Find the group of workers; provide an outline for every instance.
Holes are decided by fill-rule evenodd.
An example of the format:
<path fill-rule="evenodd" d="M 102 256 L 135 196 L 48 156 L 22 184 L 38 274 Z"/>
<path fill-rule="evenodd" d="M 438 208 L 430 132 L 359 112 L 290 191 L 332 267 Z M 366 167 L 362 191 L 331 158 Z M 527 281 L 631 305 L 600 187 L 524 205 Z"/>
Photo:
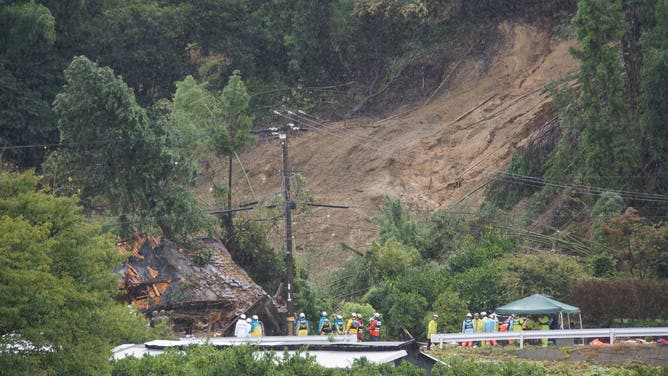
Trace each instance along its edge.
<path fill-rule="evenodd" d="M 265 335 L 264 326 L 257 315 L 253 315 L 252 318 L 247 318 L 245 314 L 241 314 L 235 326 L 234 337 L 259 337 Z"/>
<path fill-rule="evenodd" d="M 294 335 L 302 336 L 311 334 L 320 335 L 327 335 L 331 334 L 340 335 L 356 335 L 359 341 L 363 340 L 364 331 L 368 332 L 372 341 L 378 341 L 380 338 L 380 330 L 382 323 L 379 313 L 374 313 L 369 320 L 368 324 L 365 329 L 365 323 L 362 315 L 354 312 L 350 314 L 350 317 L 344 322 L 342 315 L 338 314 L 332 315 L 333 320 L 330 319 L 326 311 L 323 311 L 319 320 L 317 328 L 312 328 L 304 313 L 300 313 L 295 323 Z"/>
<path fill-rule="evenodd" d="M 357 339 L 361 342 L 366 331 L 372 341 L 379 341 L 382 324 L 381 318 L 379 313 L 374 313 L 366 324 L 361 314 L 351 313 L 349 318 L 344 322 L 343 317 L 339 314 L 332 315 L 333 320 L 330 320 L 327 312 L 323 311 L 318 323 L 317 328 L 313 328 L 303 312 L 299 314 L 299 318 L 295 321 L 294 334 L 300 336 L 311 335 L 327 335 L 331 334 L 338 335 L 356 335 Z M 235 326 L 234 337 L 255 337 L 264 336 L 264 327 L 257 315 L 253 315 L 252 318 L 246 318 L 246 314 L 241 314 Z"/>
<path fill-rule="evenodd" d="M 312 335 L 356 335 L 358 340 L 362 341 L 365 331 L 369 334 L 370 341 L 379 341 L 382 324 L 379 312 L 374 313 L 366 324 L 361 314 L 352 312 L 349 318 L 344 322 L 343 317 L 339 314 L 332 315 L 333 321 L 329 317 L 327 312 L 323 311 L 318 322 L 317 328 L 312 328 L 304 313 L 300 313 L 294 327 L 294 335 L 301 336 Z M 553 318 L 547 315 L 519 317 L 512 314 L 503 321 L 493 312 L 488 313 L 483 311 L 475 314 L 467 313 L 461 325 L 461 333 L 486 333 L 529 330 L 549 330 L 553 322 Z M 245 314 L 241 314 L 235 326 L 234 337 L 255 337 L 264 336 L 264 326 L 256 314 L 247 319 Z M 438 333 L 438 313 L 433 315 L 427 326 L 427 350 L 431 349 L 432 341 L 432 335 Z M 491 339 L 475 343 L 478 346 L 499 346 L 497 340 Z M 474 341 L 461 341 L 461 347 L 474 347 Z M 548 346 L 548 339 L 541 339 L 542 346 Z M 507 342 L 513 344 L 512 339 Z"/>
<path fill-rule="evenodd" d="M 493 312 L 488 313 L 484 311 L 475 314 L 467 313 L 465 320 L 463 320 L 461 328 L 461 333 L 487 333 L 511 331 L 534 330 L 550 330 L 553 323 L 553 317 L 546 315 L 519 317 L 513 314 L 509 316 L 503 321 L 499 322 L 499 317 Z M 432 335 L 437 333 L 437 327 L 438 315 L 434 314 L 431 321 L 427 324 L 427 349 L 430 349 L 432 344 L 431 339 Z M 479 342 L 475 342 L 477 346 L 490 346 L 497 347 L 499 344 L 496 340 L 492 339 Z M 472 341 L 461 342 L 461 347 L 474 347 L 474 342 Z M 548 346 L 548 340 L 544 337 L 541 341 L 542 346 Z M 508 340 L 508 344 L 512 344 L 514 340 Z"/>

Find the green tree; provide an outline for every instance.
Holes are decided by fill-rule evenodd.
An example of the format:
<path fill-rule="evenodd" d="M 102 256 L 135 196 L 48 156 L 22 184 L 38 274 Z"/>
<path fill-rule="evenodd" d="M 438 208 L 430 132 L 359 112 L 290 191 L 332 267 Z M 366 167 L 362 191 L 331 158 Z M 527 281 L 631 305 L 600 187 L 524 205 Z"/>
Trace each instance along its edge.
<path fill-rule="evenodd" d="M 250 97 L 243 82 L 239 71 L 235 70 L 221 94 L 220 101 L 222 117 L 214 125 L 211 140 L 211 147 L 215 153 L 221 157 L 227 157 L 228 168 L 227 191 L 227 207 L 232 208 L 232 185 L 233 157 L 250 142 L 256 139 L 250 134 L 253 118 L 249 113 Z M 228 212 L 223 224 L 227 230 L 227 243 L 230 248 L 238 247 L 233 225 L 233 219 L 232 212 Z"/>
<path fill-rule="evenodd" d="M 407 269 L 418 264 L 421 260 L 419 253 L 415 248 L 407 246 L 393 238 L 383 243 L 374 242 L 371 249 L 364 256 L 369 257 L 373 260 L 374 268 L 378 276 L 382 280 L 390 280 L 402 274 Z"/>
<path fill-rule="evenodd" d="M 585 152 L 583 176 L 585 183 L 597 186 L 617 188 L 626 183 L 625 177 L 630 176 L 638 167 L 638 131 L 631 124 L 624 94 L 624 81 L 620 58 L 619 43 L 624 31 L 624 24 L 621 11 L 621 0 L 581 0 L 578 4 L 578 11 L 573 20 L 581 49 L 572 52 L 582 61 L 578 82 L 582 85 L 580 99 L 583 112 L 584 127 L 581 147 Z"/>
<path fill-rule="evenodd" d="M 113 236 L 100 232 L 100 226 L 89 222 L 82 216 L 74 198 L 57 198 L 40 190 L 38 177 L 31 173 L 16 174 L 1 172 L 0 177 L 0 347 L 12 341 L 12 336 L 28 341 L 35 346 L 35 350 L 0 351 L 0 368 L 18 375 L 53 374 L 85 375 L 110 373 L 109 354 L 112 347 L 119 344 L 147 340 L 150 334 L 143 319 L 128 312 L 127 308 L 114 302 L 117 292 L 117 281 L 111 270 L 121 262 L 121 257 L 115 249 Z"/>
<path fill-rule="evenodd" d="M 532 294 L 540 293 L 549 295 L 558 300 L 562 300 L 568 298 L 571 286 L 575 282 L 588 276 L 584 266 L 572 257 L 544 252 L 538 253 L 518 253 L 513 257 L 505 258 L 499 261 L 503 271 L 499 276 L 497 283 L 501 287 L 500 302 L 508 302 L 522 298 Z"/>
<path fill-rule="evenodd" d="M 285 270 L 284 260 L 278 256 L 270 246 L 267 238 L 268 228 L 257 222 L 239 217 L 236 221 L 235 231 L 238 235 L 238 249 L 230 249 L 230 253 L 237 264 L 246 270 L 251 278 L 260 285 L 268 292 L 273 294 L 277 289 L 282 276 Z M 306 285 L 302 291 L 304 296 L 310 294 Z"/>
<path fill-rule="evenodd" d="M 644 279 L 651 278 L 666 278 L 668 274 L 668 226 L 664 223 L 651 223 L 640 215 L 637 210 L 629 207 L 624 214 L 614 216 L 602 226 L 602 230 L 606 236 L 613 252 L 611 256 L 622 262 L 625 270 L 634 278 Z"/>
<path fill-rule="evenodd" d="M 654 21 L 653 26 L 642 35 L 643 63 L 641 74 L 641 83 L 643 95 L 641 99 L 643 114 L 641 120 L 643 136 L 644 163 L 647 167 L 646 172 L 647 190 L 665 195 L 668 190 L 668 176 L 662 172 L 668 167 L 668 129 L 664 126 L 668 121 L 668 2 L 664 0 L 659 0 L 648 10 Z"/>
<path fill-rule="evenodd" d="M 419 249 L 422 255 L 426 259 L 433 259 L 441 261 L 447 259 L 455 249 L 459 248 L 463 238 L 463 234 L 467 233 L 469 229 L 469 223 L 460 215 L 451 213 L 445 210 L 439 210 L 431 215 L 420 231 L 419 242 Z"/>
<path fill-rule="evenodd" d="M 53 47 L 56 40 L 54 17 L 47 8 L 32 1 L 20 1 L 10 4 L 0 4 L 0 104 L 0 144 L 13 146 L 52 143 L 57 139 L 55 117 L 50 107 L 55 95 L 55 87 L 59 83 L 57 65 L 53 55 Z M 45 156 L 44 148 L 12 148 L 2 153 L 4 159 L 23 167 L 36 167 Z"/>
<path fill-rule="evenodd" d="M 193 24 L 189 22 L 188 16 L 191 5 L 181 2 L 168 2 L 152 0 L 131 0 L 118 2 L 108 2 L 101 12 L 95 14 L 95 18 L 87 19 L 86 31 L 88 36 L 84 42 L 83 51 L 97 60 L 102 65 L 111 67 L 122 76 L 125 82 L 134 89 L 139 103 L 146 106 L 160 99 L 169 97 L 173 90 L 173 83 L 195 70 L 186 52 L 189 30 Z"/>
<path fill-rule="evenodd" d="M 461 326 L 466 314 L 470 312 L 469 308 L 470 302 L 462 298 L 452 285 L 440 292 L 433 305 L 433 313 L 431 314 L 427 312 L 423 316 L 424 327 L 426 328 L 426 323 L 431 319 L 431 315 L 435 313 L 439 314 L 438 329 L 438 333 L 456 333 L 461 332 Z"/>
<path fill-rule="evenodd" d="M 65 72 L 67 83 L 62 93 L 58 94 L 54 103 L 54 110 L 59 116 L 59 126 L 62 142 L 68 147 L 54 154 L 50 164 L 45 167 L 54 181 L 72 180 L 80 190 L 80 196 L 88 210 L 99 210 L 119 217 L 122 233 L 135 229 L 151 229 L 155 223 L 159 226 L 164 235 L 178 240 L 206 226 L 206 221 L 192 194 L 182 187 L 193 182 L 193 171 L 182 153 L 173 146 L 175 137 L 156 126 L 136 102 L 132 92 L 110 68 L 101 67 L 82 56 L 74 58 Z"/>
<path fill-rule="evenodd" d="M 384 204 L 381 208 L 381 213 L 371 219 L 379 226 L 378 240 L 383 243 L 391 239 L 395 239 L 400 242 L 408 246 L 415 246 L 417 242 L 417 226 L 410 214 L 403 206 L 400 199 L 394 200 L 386 195 Z"/>
<path fill-rule="evenodd" d="M 181 150 L 189 155 L 190 159 L 202 159 L 201 155 L 211 152 L 223 159 L 227 159 L 228 173 L 226 188 L 221 189 L 219 184 L 215 184 L 216 188 L 215 193 L 219 196 L 226 195 L 226 202 L 228 210 L 232 205 L 232 170 L 234 158 L 238 152 L 255 139 L 250 132 L 253 120 L 249 109 L 250 97 L 238 71 L 234 71 L 227 85 L 218 96 L 207 90 L 206 85 L 197 83 L 192 76 L 188 76 L 182 81 L 176 83 L 177 89 L 174 95 L 172 112 L 170 116 L 169 125 L 173 133 L 178 133 L 184 141 Z M 227 233 L 226 246 L 233 252 L 237 252 L 239 245 L 235 235 L 232 211 L 221 217 L 221 221 Z"/>

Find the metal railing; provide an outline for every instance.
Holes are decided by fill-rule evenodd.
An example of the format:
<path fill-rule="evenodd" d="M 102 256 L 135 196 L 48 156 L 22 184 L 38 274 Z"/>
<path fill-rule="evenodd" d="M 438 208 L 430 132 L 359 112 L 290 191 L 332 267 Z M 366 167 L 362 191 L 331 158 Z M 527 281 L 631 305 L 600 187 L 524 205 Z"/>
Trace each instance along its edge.
<path fill-rule="evenodd" d="M 479 342 L 489 340 L 517 340 L 523 349 L 525 340 L 550 339 L 582 339 L 583 345 L 585 342 L 585 338 L 609 338 L 609 344 L 614 344 L 615 340 L 620 338 L 639 337 L 659 337 L 668 336 L 668 327 L 652 327 L 648 328 L 613 328 L 591 329 L 551 330 L 532 330 L 503 332 L 483 333 L 473 333 L 469 334 L 461 333 L 454 333 L 450 334 L 442 333 L 432 334 L 431 339 L 433 343 L 438 343 L 441 349 L 446 342 L 463 342 L 474 341 Z"/>

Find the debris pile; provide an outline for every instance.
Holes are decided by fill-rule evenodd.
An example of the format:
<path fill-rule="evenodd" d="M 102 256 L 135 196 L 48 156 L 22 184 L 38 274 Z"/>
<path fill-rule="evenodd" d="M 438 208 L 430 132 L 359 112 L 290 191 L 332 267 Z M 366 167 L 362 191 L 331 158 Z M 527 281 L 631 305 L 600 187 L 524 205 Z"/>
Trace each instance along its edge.
<path fill-rule="evenodd" d="M 158 239 L 154 237 L 135 235 L 133 241 L 120 241 L 118 244 L 120 251 L 128 256 L 127 261 L 115 271 L 120 277 L 120 289 L 126 292 L 125 299 L 143 313 L 147 313 L 158 310 L 165 310 L 175 331 L 187 334 L 206 331 L 208 335 L 229 335 L 239 315 L 243 313 L 250 315 L 257 314 L 263 320 L 267 334 L 281 334 L 285 332 L 284 324 L 285 308 L 280 306 L 236 264 L 223 244 L 212 239 L 204 238 L 193 241 L 185 248 L 165 239 Z"/>

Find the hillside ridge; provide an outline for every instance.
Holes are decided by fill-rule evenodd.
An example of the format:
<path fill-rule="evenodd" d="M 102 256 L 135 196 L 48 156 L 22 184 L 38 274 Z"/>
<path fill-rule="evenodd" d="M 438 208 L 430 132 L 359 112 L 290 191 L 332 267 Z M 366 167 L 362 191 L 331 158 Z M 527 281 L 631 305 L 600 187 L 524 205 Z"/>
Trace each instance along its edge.
<path fill-rule="evenodd" d="M 550 98 L 543 90 L 553 80 L 562 79 L 579 66 L 568 50 L 576 44 L 575 40 L 555 41 L 550 34 L 533 25 L 514 23 L 501 23 L 495 28 L 499 41 L 494 43 L 481 42 L 482 52 L 461 57 L 452 71 L 444 70 L 443 85 L 428 103 L 423 105 L 408 105 L 394 109 L 394 114 L 383 118 L 363 118 L 333 122 L 321 122 L 310 131 L 290 136 L 289 149 L 292 170 L 301 172 L 307 180 L 309 189 L 319 202 L 351 206 L 348 210 L 319 208 L 308 214 L 295 214 L 293 225 L 297 253 L 320 252 L 320 257 L 309 254 L 308 271 L 318 274 L 327 269 L 330 263 L 322 261 L 332 257 L 339 259 L 353 256 L 354 252 L 340 253 L 341 243 L 362 252 L 376 234 L 374 225 L 370 218 L 377 213 L 385 195 L 402 200 L 412 211 L 426 214 L 458 204 L 477 208 L 483 198 L 483 186 L 494 172 L 503 170 L 515 151 L 555 117 Z M 275 139 L 266 139 L 240 156 L 256 197 L 264 201 L 282 190 L 282 157 L 280 144 Z M 241 202 L 252 196 L 241 170 L 236 167 L 235 196 Z M 283 238 L 277 232 L 279 250 Z"/>

